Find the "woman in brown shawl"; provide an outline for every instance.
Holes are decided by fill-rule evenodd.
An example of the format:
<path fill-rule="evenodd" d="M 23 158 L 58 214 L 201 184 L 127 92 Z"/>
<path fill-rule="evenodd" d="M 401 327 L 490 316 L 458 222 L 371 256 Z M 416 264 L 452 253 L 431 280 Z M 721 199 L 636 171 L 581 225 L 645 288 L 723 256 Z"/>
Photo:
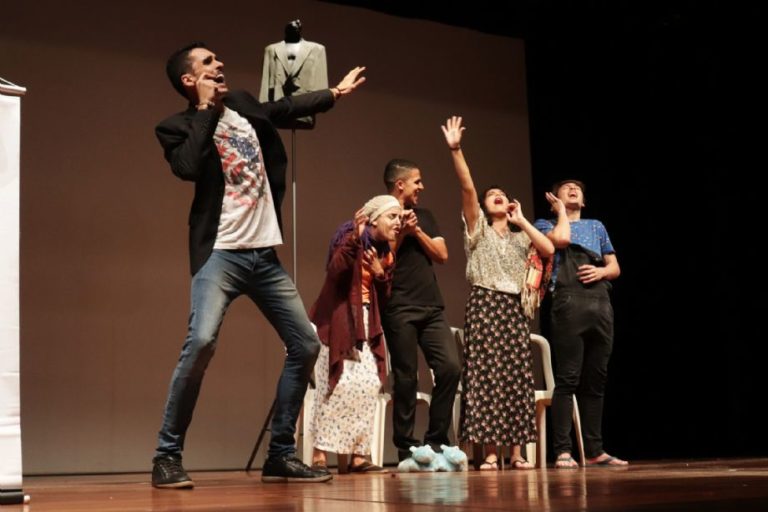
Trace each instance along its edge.
<path fill-rule="evenodd" d="M 372 198 L 355 215 L 354 221 L 345 222 L 337 231 L 330 245 L 326 277 L 322 290 L 310 313 L 323 346 L 315 368 L 317 387 L 311 428 L 314 438 L 313 467 L 326 467 L 326 451 L 351 455 L 350 472 L 384 471 L 369 460 L 374 416 L 379 390 L 386 377 L 386 353 L 378 305 L 389 293 L 395 256 L 390 249 L 390 242 L 394 242 L 400 227 L 401 206 L 393 196 L 383 195 Z"/>

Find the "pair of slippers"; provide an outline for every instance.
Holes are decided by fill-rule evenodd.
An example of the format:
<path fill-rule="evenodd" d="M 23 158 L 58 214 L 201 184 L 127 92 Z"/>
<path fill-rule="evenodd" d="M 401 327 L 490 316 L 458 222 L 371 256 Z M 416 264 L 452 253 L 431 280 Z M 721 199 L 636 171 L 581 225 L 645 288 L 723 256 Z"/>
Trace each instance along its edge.
<path fill-rule="evenodd" d="M 349 473 L 385 473 L 389 471 L 385 468 L 374 464 L 370 461 L 366 460 L 361 463 L 356 465 L 349 465 Z M 317 462 L 312 464 L 311 469 L 315 471 L 328 471 L 328 466 L 324 463 Z"/>
<path fill-rule="evenodd" d="M 373 464 L 371 461 L 365 460 L 363 462 L 357 465 L 351 465 L 350 463 L 349 470 L 350 473 L 385 473 L 389 471 L 387 469 L 380 466 Z"/>
<path fill-rule="evenodd" d="M 487 456 L 483 463 L 479 467 L 480 471 L 494 471 L 498 470 L 498 459 L 494 457 L 493 459 Z M 518 458 L 511 461 L 512 468 L 516 470 L 530 470 L 534 468 L 528 461 L 522 458 Z"/>
<path fill-rule="evenodd" d="M 608 455 L 606 457 L 598 461 L 595 459 L 588 460 L 586 464 L 587 467 L 626 467 L 628 463 L 614 456 Z M 570 454 L 565 454 L 560 456 L 556 459 L 555 466 L 556 469 L 578 469 L 579 465 Z"/>

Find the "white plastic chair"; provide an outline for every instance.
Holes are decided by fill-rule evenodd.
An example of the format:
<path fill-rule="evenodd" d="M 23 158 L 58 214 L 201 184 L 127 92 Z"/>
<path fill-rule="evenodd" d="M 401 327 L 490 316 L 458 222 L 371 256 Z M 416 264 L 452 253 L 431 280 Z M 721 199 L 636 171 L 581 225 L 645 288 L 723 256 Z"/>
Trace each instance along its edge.
<path fill-rule="evenodd" d="M 371 458 L 373 463 L 380 466 L 384 465 L 383 464 L 386 424 L 386 412 L 388 404 L 392 401 L 392 395 L 386 391 L 379 394 L 377 406 L 374 418 L 374 431 L 371 446 Z M 416 395 L 417 405 L 419 401 L 426 403 L 430 407 L 432 396 L 428 393 L 417 391 Z M 388 351 L 386 352 L 387 360 L 387 374 L 391 373 L 391 365 Z M 430 369 L 430 374 L 432 377 L 432 383 L 434 386 L 434 374 Z M 386 339 L 382 339 L 382 342 L 386 343 Z"/>
<path fill-rule="evenodd" d="M 460 379 L 454 402 L 452 418 L 452 427 L 454 432 L 456 445 L 459 445 L 460 425 L 461 404 L 462 384 L 461 379 Z M 463 351 L 464 337 L 463 329 L 454 327 L 450 327 L 459 353 L 461 355 Z"/>
<path fill-rule="evenodd" d="M 536 422 L 539 442 L 526 444 L 526 453 L 529 461 L 537 467 L 546 467 L 546 407 L 551 406 L 555 386 L 551 358 L 551 352 L 549 343 L 543 336 L 531 333 L 530 338 L 532 343 L 538 346 L 540 354 L 540 363 L 544 379 L 545 389 L 535 391 L 536 415 Z M 579 454 L 579 462 L 580 466 L 585 466 L 585 458 L 579 411 L 575 395 L 573 401 L 573 422 Z"/>
<path fill-rule="evenodd" d="M 546 467 L 546 407 L 551 406 L 552 398 L 555 386 L 551 358 L 551 351 L 548 341 L 540 335 L 531 333 L 530 338 L 532 343 L 538 346 L 540 355 L 538 359 L 540 364 L 544 382 L 544 389 L 535 390 L 536 422 L 539 442 L 526 444 L 526 454 L 529 461 L 537 467 Z M 579 464 L 585 466 L 585 461 L 580 419 L 577 401 L 574 395 L 573 420 L 579 452 Z M 459 389 L 454 406 L 453 419 L 453 427 L 458 441 L 460 428 L 461 398 Z M 457 341 L 463 347 L 463 330 L 456 328 L 452 328 Z M 482 457 L 482 451 L 478 450 L 474 455 Z M 504 451 L 504 447 L 499 446 L 502 456 Z M 503 465 L 504 457 L 500 456 Z"/>

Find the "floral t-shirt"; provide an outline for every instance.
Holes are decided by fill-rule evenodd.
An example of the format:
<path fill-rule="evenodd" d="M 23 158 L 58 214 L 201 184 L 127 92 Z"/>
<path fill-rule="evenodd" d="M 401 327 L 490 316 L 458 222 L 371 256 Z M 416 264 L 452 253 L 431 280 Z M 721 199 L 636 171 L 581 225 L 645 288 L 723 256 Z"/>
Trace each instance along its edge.
<path fill-rule="evenodd" d="M 497 233 L 487 222 L 485 216 L 481 214 L 470 234 L 466 221 L 462 216 L 464 224 L 464 242 L 467 259 L 466 278 L 471 285 L 512 294 L 520 294 L 525 277 L 527 253 L 531 243 L 529 236 L 524 231 L 516 232 L 507 231 L 503 236 Z"/>

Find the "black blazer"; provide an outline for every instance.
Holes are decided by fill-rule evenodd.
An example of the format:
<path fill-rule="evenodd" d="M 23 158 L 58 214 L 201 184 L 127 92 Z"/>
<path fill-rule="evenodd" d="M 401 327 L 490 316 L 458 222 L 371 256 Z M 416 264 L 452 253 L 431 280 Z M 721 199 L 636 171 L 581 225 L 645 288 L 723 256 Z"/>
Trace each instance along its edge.
<path fill-rule="evenodd" d="M 174 115 L 159 123 L 155 131 L 173 173 L 181 179 L 195 182 L 195 194 L 189 216 L 189 244 L 191 271 L 193 275 L 200 269 L 210 256 L 216 238 L 224 193 L 224 181 L 220 157 L 213 141 L 213 137 L 220 114 L 212 110 L 198 111 L 191 105 L 186 111 Z M 247 119 L 254 128 L 258 137 L 279 225 L 282 231 L 281 204 L 285 194 L 287 158 L 283 144 L 273 123 L 281 123 L 287 120 L 326 111 L 332 107 L 334 102 L 332 93 L 328 89 L 285 98 L 275 102 L 260 103 L 246 91 L 232 91 L 224 98 L 224 104 Z"/>

